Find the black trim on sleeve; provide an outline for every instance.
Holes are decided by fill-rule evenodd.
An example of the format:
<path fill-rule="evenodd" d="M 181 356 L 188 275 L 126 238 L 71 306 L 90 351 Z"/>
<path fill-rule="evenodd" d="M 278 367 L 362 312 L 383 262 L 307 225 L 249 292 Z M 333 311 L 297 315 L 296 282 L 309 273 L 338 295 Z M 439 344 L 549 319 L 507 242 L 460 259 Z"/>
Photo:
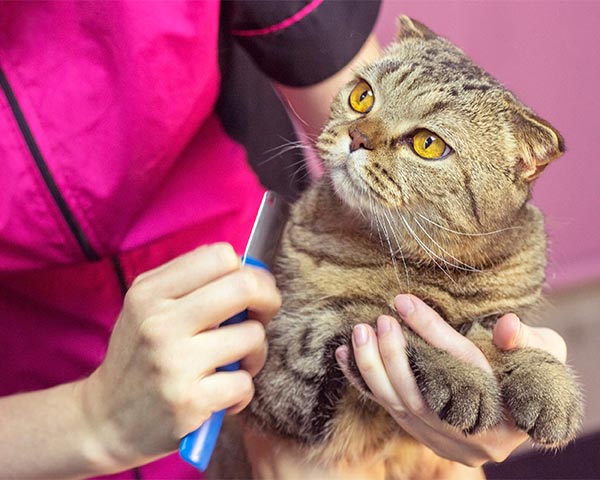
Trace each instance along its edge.
<path fill-rule="evenodd" d="M 285 85 L 296 87 L 312 85 L 326 79 L 336 73 L 349 63 L 358 52 L 371 32 L 377 19 L 381 0 L 325 0 L 309 13 L 287 27 L 261 34 L 246 36 L 236 35 L 236 40 L 250 55 L 261 70 L 272 79 Z M 222 11 L 229 23 L 229 31 L 248 29 L 253 30 L 270 27 L 286 20 L 311 3 L 310 1 L 283 1 L 245 0 L 244 1 L 224 2 Z"/>
<path fill-rule="evenodd" d="M 245 147 L 249 163 L 264 187 L 278 192 L 290 201 L 294 201 L 305 187 L 309 184 L 310 178 L 304 161 L 303 150 L 300 148 L 294 127 L 268 79 L 256 66 L 245 51 L 228 35 L 221 35 L 220 51 L 221 81 L 221 91 L 216 110 L 223 126 L 229 135 Z"/>

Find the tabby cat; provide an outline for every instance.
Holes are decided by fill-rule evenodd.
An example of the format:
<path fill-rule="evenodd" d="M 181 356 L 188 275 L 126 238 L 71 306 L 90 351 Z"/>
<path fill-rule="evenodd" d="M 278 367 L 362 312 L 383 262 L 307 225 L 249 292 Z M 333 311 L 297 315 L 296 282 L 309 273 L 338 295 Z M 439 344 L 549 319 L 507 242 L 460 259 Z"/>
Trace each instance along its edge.
<path fill-rule="evenodd" d="M 529 348 L 503 352 L 493 347 L 491 329 L 502 313 L 515 312 L 524 322 L 532 318 L 541 303 L 544 278 L 546 240 L 541 212 L 528 202 L 533 180 L 565 150 L 561 135 L 467 57 L 461 50 L 423 25 L 404 16 L 400 18 L 397 38 L 380 59 L 357 70 L 356 79 L 340 91 L 333 104 L 330 119 L 317 143 L 326 175 L 312 186 L 294 206 L 282 243 L 275 274 L 283 295 L 283 308 L 267 328 L 270 348 L 266 366 L 256 379 L 256 395 L 246 413 L 246 423 L 253 428 L 297 446 L 308 461 L 326 465 L 357 460 L 385 450 L 388 479 L 414 470 L 417 456 L 401 454 L 415 443 L 369 396 L 369 392 L 350 385 L 336 363 L 334 352 L 340 345 L 350 345 L 353 326 L 358 322 L 374 322 L 382 313 L 398 317 L 392 303 L 396 294 L 409 291 L 429 304 L 452 326 L 484 350 L 494 370 L 493 376 L 429 345 L 404 326 L 409 362 L 426 403 L 445 421 L 469 435 L 490 428 L 502 420 L 504 404 L 520 428 L 528 433 L 535 444 L 554 449 L 574 439 L 582 418 L 582 397 L 569 369 L 547 352 Z"/>

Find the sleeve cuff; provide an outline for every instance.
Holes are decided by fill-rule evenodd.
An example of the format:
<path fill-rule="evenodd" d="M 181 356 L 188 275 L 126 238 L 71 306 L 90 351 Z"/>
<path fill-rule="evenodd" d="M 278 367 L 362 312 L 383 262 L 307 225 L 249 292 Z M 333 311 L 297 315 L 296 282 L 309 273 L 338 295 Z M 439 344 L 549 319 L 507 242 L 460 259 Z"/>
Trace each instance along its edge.
<path fill-rule="evenodd" d="M 243 2 L 246 9 L 243 16 L 239 11 L 233 18 L 230 31 L 237 41 L 250 55 L 259 68 L 272 79 L 287 86 L 300 87 L 315 84 L 335 74 L 348 64 L 361 48 L 374 27 L 380 9 L 380 0 L 314 0 L 298 2 L 276 2 L 252 1 Z M 276 12 L 274 4 L 284 5 L 285 11 Z M 270 5 L 268 15 L 261 11 L 266 9 Z M 250 6 L 253 10 L 250 15 Z"/>

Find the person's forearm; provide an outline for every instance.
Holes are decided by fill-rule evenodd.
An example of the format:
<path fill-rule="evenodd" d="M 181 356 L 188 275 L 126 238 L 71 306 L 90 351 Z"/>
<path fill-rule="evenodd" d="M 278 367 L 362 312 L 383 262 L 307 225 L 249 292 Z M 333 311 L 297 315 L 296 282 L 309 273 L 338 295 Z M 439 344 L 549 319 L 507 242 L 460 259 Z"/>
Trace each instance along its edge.
<path fill-rule="evenodd" d="M 59 386 L 45 390 L 9 396 L 0 398 L 0 469 L 4 478 L 78 478 L 115 472 L 120 469 L 105 453 L 85 418 L 81 400 L 81 383 L 76 382 Z"/>
<path fill-rule="evenodd" d="M 371 35 L 357 54 L 348 65 L 334 75 L 314 85 L 308 87 L 296 88 L 280 85 L 276 85 L 290 114 L 294 117 L 302 130 L 312 138 L 319 134 L 329 115 L 331 102 L 342 86 L 352 79 L 354 69 L 358 66 L 380 57 L 380 49 L 379 44 L 375 36 Z"/>

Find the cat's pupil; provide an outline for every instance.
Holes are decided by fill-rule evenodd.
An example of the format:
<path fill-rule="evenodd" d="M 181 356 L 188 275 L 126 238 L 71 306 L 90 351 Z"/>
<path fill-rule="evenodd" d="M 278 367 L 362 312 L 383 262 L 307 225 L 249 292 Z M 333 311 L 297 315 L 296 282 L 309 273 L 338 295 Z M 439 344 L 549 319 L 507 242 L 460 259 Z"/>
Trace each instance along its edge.
<path fill-rule="evenodd" d="M 427 138 L 425 142 L 424 147 L 426 149 L 433 143 L 434 139 L 434 138 L 430 136 L 430 137 Z"/>
<path fill-rule="evenodd" d="M 361 95 L 359 101 L 362 102 L 368 95 L 369 91 L 367 90 L 365 90 Z"/>

